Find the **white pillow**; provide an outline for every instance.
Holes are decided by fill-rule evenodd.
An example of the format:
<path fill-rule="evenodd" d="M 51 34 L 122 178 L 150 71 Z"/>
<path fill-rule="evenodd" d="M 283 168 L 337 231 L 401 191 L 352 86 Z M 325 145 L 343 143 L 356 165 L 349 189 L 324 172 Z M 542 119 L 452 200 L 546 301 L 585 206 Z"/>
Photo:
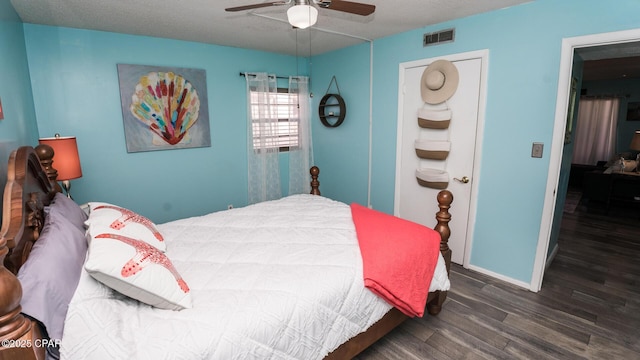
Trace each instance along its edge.
<path fill-rule="evenodd" d="M 155 307 L 164 309 L 179 310 L 192 307 L 190 291 L 188 286 L 166 255 L 158 249 L 144 241 L 118 234 L 108 233 L 90 233 L 91 239 L 85 268 L 92 277 L 111 288 L 125 295 Z"/>
<path fill-rule="evenodd" d="M 141 240 L 157 248 L 162 251 L 166 251 L 166 244 L 163 236 L 152 221 L 147 218 L 128 209 L 107 203 L 97 202 L 88 203 L 90 208 L 89 217 L 85 224 L 91 232 L 95 234 L 102 233 L 108 233 L 117 234 Z"/>

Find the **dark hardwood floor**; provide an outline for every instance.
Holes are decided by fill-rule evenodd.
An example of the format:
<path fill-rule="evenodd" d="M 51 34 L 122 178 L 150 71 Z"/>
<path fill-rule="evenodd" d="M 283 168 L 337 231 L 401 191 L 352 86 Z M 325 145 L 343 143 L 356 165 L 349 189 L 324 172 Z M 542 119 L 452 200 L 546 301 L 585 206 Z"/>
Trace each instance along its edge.
<path fill-rule="evenodd" d="M 584 205 L 579 205 L 573 213 L 564 212 L 557 256 L 545 274 L 541 291 L 534 293 L 484 275 L 454 265 L 451 272 L 452 287 L 442 312 L 438 316 L 410 319 L 357 357 L 361 360 L 396 359 L 640 359 L 640 219 L 636 214 L 623 210 L 612 216 L 589 212 Z"/>

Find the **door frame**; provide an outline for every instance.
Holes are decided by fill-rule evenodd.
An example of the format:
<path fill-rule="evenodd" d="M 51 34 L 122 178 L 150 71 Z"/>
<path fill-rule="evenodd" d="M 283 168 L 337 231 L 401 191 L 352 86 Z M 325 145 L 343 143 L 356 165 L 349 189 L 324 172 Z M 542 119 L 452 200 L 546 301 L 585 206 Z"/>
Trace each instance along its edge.
<path fill-rule="evenodd" d="M 395 179 L 400 178 L 400 172 L 401 156 L 399 148 L 399 143 L 402 138 L 402 122 L 404 118 L 404 109 L 402 105 L 404 102 L 404 95 L 405 71 L 410 68 L 426 66 L 437 60 L 447 60 L 452 62 L 476 59 L 481 59 L 480 82 L 478 105 L 478 115 L 475 142 L 473 167 L 468 219 L 465 237 L 465 253 L 463 259 L 463 267 L 469 269 L 477 209 L 477 194 L 480 181 L 481 154 L 485 122 L 486 97 L 487 89 L 489 49 L 480 50 L 428 58 L 412 61 L 399 63 L 398 101 L 396 159 L 396 170 Z M 399 214 L 399 206 L 400 188 L 396 179 L 395 183 L 394 200 L 394 214 Z"/>
<path fill-rule="evenodd" d="M 530 290 L 536 292 L 541 289 L 547 259 L 547 255 L 557 198 L 556 194 L 559 181 L 564 145 L 564 137 L 569 98 L 571 75 L 572 75 L 574 51 L 579 48 L 590 47 L 640 41 L 640 29 L 627 30 L 567 38 L 563 38 L 562 42 L 560 66 L 554 126 L 547 183 L 538 243 L 530 286 Z"/>

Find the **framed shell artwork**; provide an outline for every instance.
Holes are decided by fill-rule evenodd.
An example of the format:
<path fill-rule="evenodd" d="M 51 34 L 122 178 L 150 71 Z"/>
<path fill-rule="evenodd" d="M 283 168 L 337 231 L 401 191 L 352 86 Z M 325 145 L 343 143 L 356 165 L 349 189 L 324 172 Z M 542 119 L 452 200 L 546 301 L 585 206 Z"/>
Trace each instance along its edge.
<path fill-rule="evenodd" d="M 128 152 L 134 152 L 201 147 L 211 147 L 209 116 L 207 100 L 206 75 L 205 70 L 171 67 L 164 67 L 143 65 L 117 64 L 126 146 Z"/>

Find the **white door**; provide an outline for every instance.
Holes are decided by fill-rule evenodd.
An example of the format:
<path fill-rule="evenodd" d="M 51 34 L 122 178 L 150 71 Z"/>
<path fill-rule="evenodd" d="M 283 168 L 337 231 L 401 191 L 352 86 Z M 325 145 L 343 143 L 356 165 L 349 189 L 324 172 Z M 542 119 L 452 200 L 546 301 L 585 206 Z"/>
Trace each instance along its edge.
<path fill-rule="evenodd" d="M 438 210 L 435 199 L 440 190 L 421 186 L 416 179 L 416 168 L 429 168 L 446 171 L 449 176 L 448 189 L 453 193 L 454 200 L 450 210 L 452 217 L 450 224 L 451 230 L 449 245 L 452 251 L 452 262 L 459 264 L 468 265 L 473 222 L 475 218 L 475 196 L 477 167 L 473 167 L 480 157 L 475 155 L 481 139 L 479 121 L 484 110 L 484 80 L 486 72 L 487 52 L 481 51 L 450 56 L 443 58 L 453 62 L 459 73 L 459 84 L 455 93 L 446 103 L 435 105 L 424 104 L 420 92 L 420 83 L 423 72 L 431 62 L 441 59 L 428 59 L 401 64 L 399 90 L 399 109 L 396 163 L 396 181 L 394 215 L 431 227 L 436 224 L 434 215 Z M 446 160 L 421 159 L 416 155 L 414 143 L 415 139 L 446 140 L 451 141 L 451 149 Z M 424 107 L 435 109 L 451 109 L 452 117 L 448 129 L 427 129 L 418 127 L 417 114 L 418 110 Z"/>

